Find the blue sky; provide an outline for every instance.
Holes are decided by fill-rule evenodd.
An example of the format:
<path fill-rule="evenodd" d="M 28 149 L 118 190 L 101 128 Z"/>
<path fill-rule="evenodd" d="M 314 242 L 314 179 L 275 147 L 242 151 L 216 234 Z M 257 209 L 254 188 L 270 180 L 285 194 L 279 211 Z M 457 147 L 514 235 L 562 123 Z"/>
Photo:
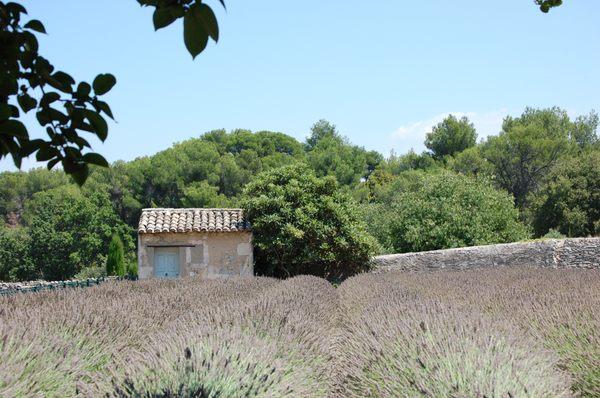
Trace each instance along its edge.
<path fill-rule="evenodd" d="M 212 0 L 221 27 L 221 38 L 193 61 L 183 45 L 181 20 L 157 33 L 152 29 L 152 8 L 141 9 L 135 0 L 22 0 L 31 18 L 42 19 L 49 34 L 41 39 L 41 52 L 59 69 L 71 73 L 76 80 L 91 81 L 97 73 L 112 72 L 119 82 L 107 97 L 117 121 L 110 125 L 109 139 L 103 144 L 94 141 L 94 149 L 112 161 L 152 154 L 178 142 L 217 128 L 283 131 L 303 141 L 313 123 L 322 117 L 334 123 L 353 143 L 388 154 L 392 148 L 399 154 L 413 148 L 420 152 L 425 132 L 448 113 L 465 114 L 474 121 L 481 137 L 498 132 L 503 116 L 520 114 L 525 106 L 542 107 L 557 105 L 576 115 L 600 109 L 600 0 L 565 1 L 564 5 L 543 15 L 530 0 L 483 1 L 479 0 L 361 1 L 294 1 L 228 0 L 226 13 Z M 32 135 L 39 136 L 43 131 L 31 117 L 26 120 Z M 0 170 L 14 170 L 11 159 L 0 160 Z M 24 162 L 24 169 L 37 164 L 31 160 Z"/>

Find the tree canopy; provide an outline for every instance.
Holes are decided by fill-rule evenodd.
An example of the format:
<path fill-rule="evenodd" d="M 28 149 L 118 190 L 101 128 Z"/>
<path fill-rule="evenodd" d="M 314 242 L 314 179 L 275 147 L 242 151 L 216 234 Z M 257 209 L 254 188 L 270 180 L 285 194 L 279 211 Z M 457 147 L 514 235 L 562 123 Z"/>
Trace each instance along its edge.
<path fill-rule="evenodd" d="M 376 247 L 376 242 L 366 231 L 366 226 L 359 216 L 358 207 L 349 196 L 341 192 L 335 178 L 330 176 L 318 178 L 308 166 L 301 164 L 294 164 L 262 173 L 246 187 L 243 205 L 246 215 L 252 226 L 255 249 L 255 271 L 260 275 L 287 277 L 302 274 L 318 275 L 332 279 L 351 275 L 359 271 L 367 269 L 367 264 Z"/>
<path fill-rule="evenodd" d="M 514 207 L 513 198 L 506 193 L 495 189 L 489 181 L 444 171 L 425 172 L 421 171 L 413 171 L 404 173 L 388 187 L 389 193 L 367 208 L 367 218 L 370 232 L 376 236 L 388 252 L 408 252 L 517 241 L 528 237 L 527 228 L 519 222 L 519 211 Z"/>
<path fill-rule="evenodd" d="M 433 127 L 432 131 L 426 135 L 425 145 L 432 153 L 437 158 L 442 158 L 449 155 L 454 155 L 468 148 L 472 147 L 476 144 L 477 134 L 474 126 L 465 115 L 458 120 L 454 115 L 449 115 L 440 123 Z"/>

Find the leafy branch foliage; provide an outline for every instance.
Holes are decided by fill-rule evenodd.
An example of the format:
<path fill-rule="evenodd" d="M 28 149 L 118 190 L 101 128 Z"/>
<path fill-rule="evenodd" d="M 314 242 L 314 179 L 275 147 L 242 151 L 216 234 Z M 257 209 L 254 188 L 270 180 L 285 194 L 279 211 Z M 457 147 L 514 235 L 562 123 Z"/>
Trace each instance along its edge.
<path fill-rule="evenodd" d="M 341 192 L 335 179 L 331 177 L 318 178 L 311 169 L 302 164 L 294 164 L 261 174 L 246 187 L 243 206 L 253 229 L 255 250 L 255 272 L 261 275 L 288 277 L 301 274 L 308 274 L 326 277 L 332 279 L 351 275 L 366 268 L 369 259 L 376 249 L 376 242 L 366 231 L 366 226 L 359 216 L 358 208 L 349 197 Z"/>
<path fill-rule="evenodd" d="M 562 5 L 562 0 L 535 0 L 535 3 L 539 6 L 541 11 L 545 13 L 548 13 L 550 9 Z"/>
<path fill-rule="evenodd" d="M 16 166 L 20 167 L 23 158 L 35 153 L 37 161 L 46 161 L 49 169 L 60 163 L 64 171 L 72 176 L 78 184 L 82 184 L 87 178 L 89 171 L 89 164 L 108 166 L 106 160 L 99 154 L 92 152 L 82 153 L 86 149 L 91 148 L 90 144 L 81 134 L 85 132 L 93 134 L 103 141 L 107 138 L 108 126 L 104 116 L 113 117 L 110 106 L 99 98 L 109 92 L 116 83 L 116 78 L 110 74 L 99 74 L 91 84 L 83 81 L 78 83 L 68 74 L 55 68 L 48 60 L 38 53 L 39 46 L 36 34 L 46 34 L 45 26 L 38 20 L 32 19 L 23 24 L 22 19 L 27 12 L 20 4 L 12 2 L 6 3 L 0 1 L 0 36 L 2 59 L 2 66 L 0 80 L 0 157 L 11 155 Z M 21 112 L 26 113 L 35 110 L 37 120 L 47 133 L 48 139 L 31 139 L 27 127 L 19 120 Z"/>
<path fill-rule="evenodd" d="M 22 21 L 27 12 L 20 3 L 0 1 L 0 158 L 10 155 L 19 169 L 23 158 L 35 154 L 37 161 L 46 162 L 48 170 L 58 165 L 80 185 L 86 181 L 90 172 L 89 164 L 108 167 L 108 163 L 102 155 L 90 151 L 91 145 L 84 133 L 90 133 L 102 141 L 107 140 L 108 126 L 106 118 L 114 119 L 110 105 L 100 98 L 113 88 L 117 81 L 114 75 L 107 73 L 98 74 L 91 83 L 83 81 L 77 83 L 71 75 L 54 67 L 51 62 L 40 54 L 37 34 L 47 34 L 42 22 L 36 19 Z M 216 18 L 211 8 L 198 0 L 138 0 L 141 6 L 155 6 L 153 18 L 155 29 L 164 28 L 179 18 L 184 18 L 184 42 L 191 55 L 195 57 L 205 49 L 209 37 L 218 42 L 219 29 Z M 21 120 L 22 114 L 34 111 L 39 125 L 45 130 L 47 138 L 31 138 L 29 130 Z"/>

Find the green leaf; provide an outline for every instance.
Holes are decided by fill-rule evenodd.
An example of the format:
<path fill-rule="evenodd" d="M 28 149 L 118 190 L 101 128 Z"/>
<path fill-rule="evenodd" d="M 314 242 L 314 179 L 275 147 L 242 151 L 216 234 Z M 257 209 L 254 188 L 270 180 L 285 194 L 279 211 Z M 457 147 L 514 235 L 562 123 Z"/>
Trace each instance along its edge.
<path fill-rule="evenodd" d="M 116 79 L 114 75 L 108 73 L 106 74 L 101 74 L 97 75 L 93 82 L 94 91 L 96 95 L 102 95 L 110 91 L 116 83 Z"/>
<path fill-rule="evenodd" d="M 22 110 L 26 113 L 33 109 L 37 106 L 37 100 L 33 98 L 27 94 L 22 94 L 17 97 L 17 101 Z"/>
<path fill-rule="evenodd" d="M 47 169 L 50 170 L 59 162 L 62 160 L 60 158 L 56 158 L 51 160 L 47 163 Z"/>
<path fill-rule="evenodd" d="M 57 80 L 63 84 L 66 85 L 70 85 L 68 86 L 75 84 L 75 80 L 68 74 L 64 72 L 60 71 L 56 71 L 52 76 Z"/>
<path fill-rule="evenodd" d="M 87 164 L 81 162 L 76 159 L 66 157 L 62 159 L 62 164 L 64 171 L 72 177 L 75 182 L 79 185 L 83 185 L 87 178 L 89 174 L 89 168 Z"/>
<path fill-rule="evenodd" d="M 45 143 L 45 141 L 41 139 L 36 139 L 32 140 L 28 140 L 22 143 L 21 145 L 21 149 L 23 153 L 24 156 L 28 156 L 32 154 L 34 152 L 40 149 Z"/>
<path fill-rule="evenodd" d="M 204 29 L 201 14 L 201 8 L 199 3 L 194 3 L 189 9 L 184 18 L 184 42 L 188 51 L 192 55 L 193 59 L 205 49 L 208 41 L 208 32 Z"/>
<path fill-rule="evenodd" d="M 37 54 L 38 48 L 39 48 L 39 44 L 37 39 L 35 35 L 28 31 L 23 31 L 22 35 L 23 41 L 24 46 L 26 50 L 35 54 Z"/>
<path fill-rule="evenodd" d="M 41 161 L 47 161 L 56 157 L 61 153 L 55 148 L 49 145 L 42 145 L 36 154 L 36 160 Z"/>
<path fill-rule="evenodd" d="M 10 118 L 12 114 L 11 109 L 9 105 L 5 103 L 0 103 L 0 120 L 6 120 Z"/>
<path fill-rule="evenodd" d="M 103 141 L 107 138 L 108 132 L 108 127 L 106 122 L 102 116 L 98 113 L 94 111 L 85 108 L 82 112 L 84 116 L 89 122 L 93 128 L 97 136 Z"/>
<path fill-rule="evenodd" d="M 109 165 L 106 159 L 101 155 L 100 154 L 91 152 L 92 153 L 87 153 L 83 155 L 82 160 L 87 163 L 93 164 L 104 167 L 108 167 Z"/>
<path fill-rule="evenodd" d="M 13 119 L 9 119 L 4 121 L 0 123 L 0 133 L 15 137 L 27 139 L 28 137 L 28 132 L 26 128 L 22 122 Z"/>
<path fill-rule="evenodd" d="M 155 30 L 157 30 L 166 27 L 175 21 L 177 18 L 172 11 L 172 7 L 163 7 L 161 8 L 156 8 L 153 14 L 153 22 Z"/>
<path fill-rule="evenodd" d="M 24 25 L 24 28 L 36 31 L 37 32 L 46 34 L 47 33 L 43 24 L 38 20 L 33 19 L 28 22 Z"/>
<path fill-rule="evenodd" d="M 87 98 L 91 92 L 91 87 L 88 83 L 84 82 L 80 82 L 77 88 L 76 93 L 78 97 L 83 98 Z"/>
<path fill-rule="evenodd" d="M 84 184 L 87 179 L 89 175 L 89 168 L 87 164 L 83 164 L 83 166 L 72 172 L 70 174 L 74 181 L 80 186 Z"/>
<path fill-rule="evenodd" d="M 200 3 L 198 7 L 199 9 L 198 13 L 198 17 L 202 22 L 204 29 L 215 42 L 217 42 L 219 37 L 219 29 L 217 20 L 215 15 L 211 8 L 207 4 Z"/>
<path fill-rule="evenodd" d="M 59 71 L 48 77 L 47 82 L 53 87 L 58 90 L 62 91 L 66 93 L 72 93 L 72 85 L 76 83 L 71 76 L 64 72 Z"/>
<path fill-rule="evenodd" d="M 40 106 L 42 107 L 46 107 L 50 104 L 60 99 L 60 94 L 59 94 L 55 92 L 47 92 L 47 93 L 43 95 L 42 99 L 40 101 Z"/>
<path fill-rule="evenodd" d="M 96 109 L 103 112 L 112 119 L 114 120 L 114 118 L 111 110 L 109 106 L 106 102 L 100 101 L 99 100 L 95 102 L 95 106 L 98 108 Z"/>

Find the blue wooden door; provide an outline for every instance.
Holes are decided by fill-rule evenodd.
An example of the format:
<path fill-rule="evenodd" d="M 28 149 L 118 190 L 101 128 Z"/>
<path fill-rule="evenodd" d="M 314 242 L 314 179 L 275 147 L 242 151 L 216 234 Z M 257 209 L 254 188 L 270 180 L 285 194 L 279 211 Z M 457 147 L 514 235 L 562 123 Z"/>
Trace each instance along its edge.
<path fill-rule="evenodd" d="M 175 278 L 179 277 L 180 272 L 179 257 L 178 248 L 155 248 L 154 259 L 154 276 L 158 278 Z"/>

